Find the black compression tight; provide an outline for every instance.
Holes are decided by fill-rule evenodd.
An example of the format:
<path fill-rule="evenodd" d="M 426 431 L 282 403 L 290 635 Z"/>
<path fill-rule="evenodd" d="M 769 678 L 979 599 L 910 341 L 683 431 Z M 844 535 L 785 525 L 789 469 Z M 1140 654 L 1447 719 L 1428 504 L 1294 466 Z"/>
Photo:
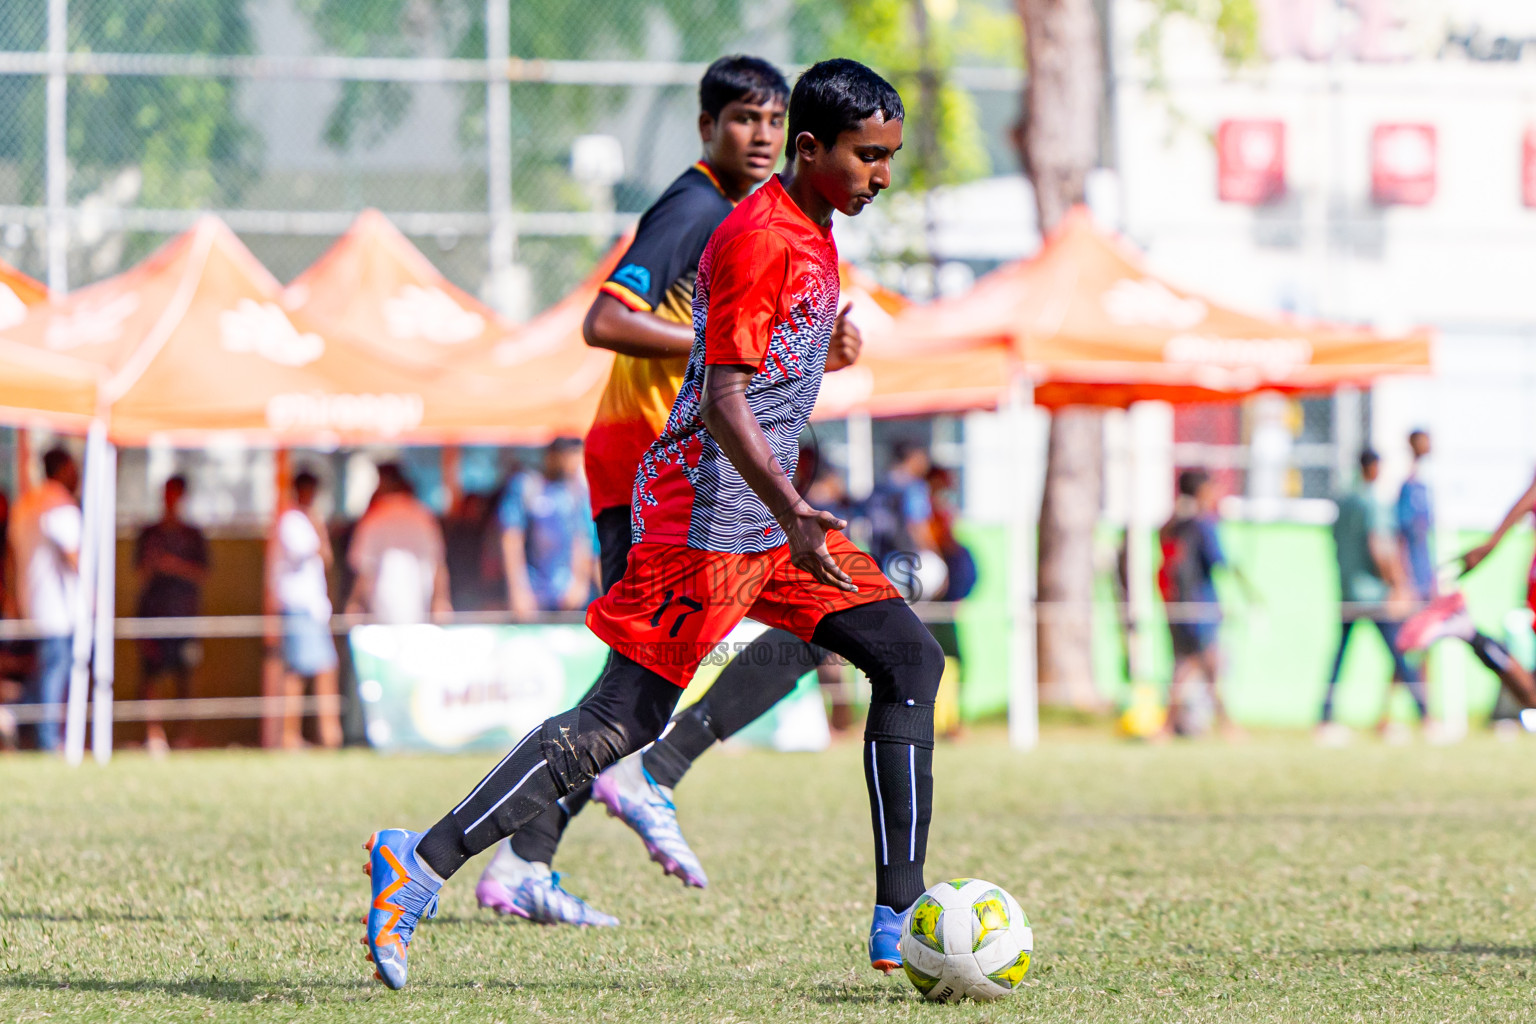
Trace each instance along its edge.
<path fill-rule="evenodd" d="M 817 627 L 813 642 L 848 659 L 870 679 L 871 703 L 864 738 L 864 765 L 875 845 L 876 903 L 901 911 L 910 906 L 925 889 L 923 872 L 932 806 L 933 709 L 944 663 L 943 651 L 904 601 L 890 599 L 828 615 Z"/>
<path fill-rule="evenodd" d="M 797 680 L 819 662 L 822 652 L 784 630 L 769 629 L 736 654 L 702 698 L 674 717 L 661 738 L 644 754 L 644 765 L 659 785 L 674 788 L 695 760 L 716 742 L 737 733 L 794 690 Z M 512 850 L 525 861 L 551 864 L 568 823 L 585 807 L 590 798 L 590 783 L 575 789 L 511 837 Z"/>
<path fill-rule="evenodd" d="M 619 653 L 611 651 L 605 671 L 591 693 L 576 707 L 550 719 L 524 737 L 480 783 L 424 836 L 418 848 L 419 855 L 444 879 L 458 870 L 468 858 L 523 828 L 562 798 L 590 783 L 600 771 L 654 739 L 665 725 L 683 691 L 675 684 Z"/>
<path fill-rule="evenodd" d="M 933 703 L 943 665 L 942 651 L 905 603 L 892 599 L 828 615 L 818 626 L 813 641 L 853 662 L 870 678 L 873 699 L 865 739 L 865 770 L 875 837 L 876 901 L 904 910 L 923 892 L 923 870 L 932 796 Z M 594 691 L 575 708 L 549 720 L 526 736 L 458 805 L 429 830 L 418 848 L 419 855 L 443 878 L 451 876 L 470 857 L 529 824 L 561 798 L 589 783 L 602 769 L 643 746 L 662 730 L 682 691 L 664 678 L 614 651 Z"/>

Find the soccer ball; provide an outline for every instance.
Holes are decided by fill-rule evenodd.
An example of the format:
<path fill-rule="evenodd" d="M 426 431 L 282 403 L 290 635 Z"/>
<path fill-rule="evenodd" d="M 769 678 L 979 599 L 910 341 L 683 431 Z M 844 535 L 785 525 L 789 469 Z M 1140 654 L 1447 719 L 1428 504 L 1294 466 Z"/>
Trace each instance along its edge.
<path fill-rule="evenodd" d="M 1033 935 L 1027 918 L 1014 898 L 998 886 L 985 880 L 963 878 L 941 883 L 930 888 L 918 900 L 904 923 L 899 943 L 907 976 L 926 1000 L 956 1002 L 968 997 L 987 1002 L 1008 995 L 1022 980 L 1029 967 Z"/>

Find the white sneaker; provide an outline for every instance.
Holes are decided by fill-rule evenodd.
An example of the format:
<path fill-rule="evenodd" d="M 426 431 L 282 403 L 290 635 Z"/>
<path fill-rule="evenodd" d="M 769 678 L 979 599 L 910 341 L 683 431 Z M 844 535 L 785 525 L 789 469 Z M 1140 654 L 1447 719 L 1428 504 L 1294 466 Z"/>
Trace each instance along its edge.
<path fill-rule="evenodd" d="M 1341 748 L 1348 745 L 1353 740 L 1353 733 L 1348 727 L 1336 722 L 1325 722 L 1319 724 L 1314 733 L 1314 741 L 1319 747 L 1330 748 Z"/>
<path fill-rule="evenodd" d="M 619 923 L 616 918 L 598 911 L 561 887 L 559 874 L 552 871 L 548 864 L 529 862 L 514 853 L 508 840 L 502 840 L 476 886 L 476 898 L 482 907 L 543 924 L 566 924 L 578 926 L 613 927 Z"/>

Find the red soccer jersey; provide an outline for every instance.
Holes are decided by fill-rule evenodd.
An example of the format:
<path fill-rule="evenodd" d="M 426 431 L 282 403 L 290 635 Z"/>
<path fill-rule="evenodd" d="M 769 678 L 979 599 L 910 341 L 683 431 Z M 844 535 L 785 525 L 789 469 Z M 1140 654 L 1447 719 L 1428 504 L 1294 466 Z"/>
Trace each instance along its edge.
<path fill-rule="evenodd" d="M 819 391 L 839 298 L 838 258 L 830 231 L 817 225 L 793 202 L 776 176 L 738 205 L 716 230 L 701 256 L 693 301 L 694 343 L 683 382 L 664 430 L 640 462 L 631 506 L 634 541 L 682 544 L 696 549 L 735 553 L 762 552 L 784 544 L 786 539 L 764 503 L 754 494 L 705 428 L 699 414 L 705 365 L 746 365 L 756 368 L 745 395 L 787 476 L 794 477 L 800 438 Z"/>

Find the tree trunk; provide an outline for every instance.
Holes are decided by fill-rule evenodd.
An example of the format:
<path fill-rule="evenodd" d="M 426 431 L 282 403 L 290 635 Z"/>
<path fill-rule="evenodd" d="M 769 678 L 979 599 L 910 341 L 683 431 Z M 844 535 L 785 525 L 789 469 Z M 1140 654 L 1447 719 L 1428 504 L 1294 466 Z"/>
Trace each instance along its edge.
<path fill-rule="evenodd" d="M 1037 642 L 1040 702 L 1091 708 L 1102 704 L 1094 684 L 1092 646 L 1093 534 L 1099 518 L 1102 481 L 1102 414 L 1096 409 L 1084 407 L 1057 411 L 1052 420 L 1039 532 Z M 1072 206 L 1083 201 L 1087 173 L 1097 164 L 1102 90 L 1100 33 L 1092 0 L 1015 0 L 1025 29 L 1028 76 L 1022 116 L 1015 135 L 1025 170 L 1033 183 L 1041 233 L 1052 231 Z"/>

